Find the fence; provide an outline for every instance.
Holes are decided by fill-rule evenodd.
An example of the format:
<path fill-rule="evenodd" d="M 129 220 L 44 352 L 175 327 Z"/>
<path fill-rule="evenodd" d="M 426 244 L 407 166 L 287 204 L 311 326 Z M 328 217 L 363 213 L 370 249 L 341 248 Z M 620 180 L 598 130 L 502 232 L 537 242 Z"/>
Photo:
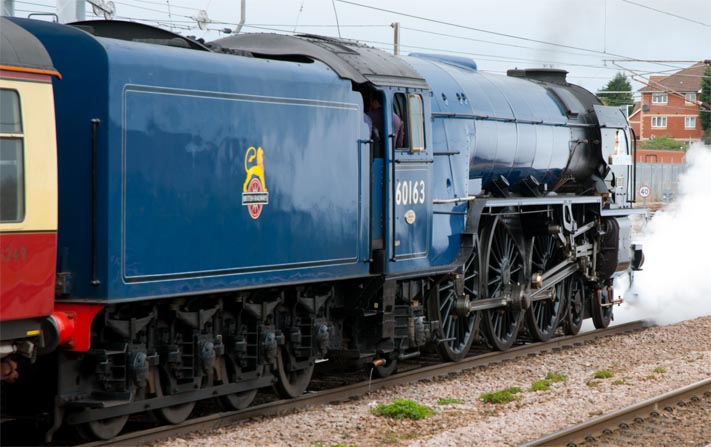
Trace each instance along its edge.
<path fill-rule="evenodd" d="M 686 168 L 686 164 L 646 163 L 637 163 L 636 187 L 637 191 L 636 197 L 639 204 L 645 200 L 639 194 L 639 190 L 641 186 L 647 186 L 650 190 L 650 195 L 646 199 L 647 202 L 669 202 L 673 200 L 677 197 L 678 191 L 679 175 L 684 172 Z"/>

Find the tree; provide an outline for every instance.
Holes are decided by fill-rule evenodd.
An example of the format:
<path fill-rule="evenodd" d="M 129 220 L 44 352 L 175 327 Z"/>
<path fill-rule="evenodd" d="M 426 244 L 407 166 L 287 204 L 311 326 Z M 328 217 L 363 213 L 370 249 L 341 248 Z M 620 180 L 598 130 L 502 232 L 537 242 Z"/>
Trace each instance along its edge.
<path fill-rule="evenodd" d="M 603 88 L 597 93 L 603 103 L 608 106 L 624 106 L 633 104 L 632 87 L 625 75 L 621 73 L 617 73 L 613 79 L 607 83 L 606 87 Z M 605 92 L 624 92 L 622 93 L 603 93 Z"/>
<path fill-rule="evenodd" d="M 699 97 L 701 104 L 699 108 L 699 115 L 701 127 L 706 137 L 711 137 L 711 65 L 707 65 L 701 81 L 701 93 Z"/>

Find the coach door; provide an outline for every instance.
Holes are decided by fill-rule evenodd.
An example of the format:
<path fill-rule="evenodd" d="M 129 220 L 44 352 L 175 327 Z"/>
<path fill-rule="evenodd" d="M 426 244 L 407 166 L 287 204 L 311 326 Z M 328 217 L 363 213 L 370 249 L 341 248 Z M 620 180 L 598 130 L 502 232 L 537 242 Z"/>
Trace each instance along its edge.
<path fill-rule="evenodd" d="M 392 125 L 387 137 L 386 157 L 389 170 L 386 185 L 390 186 L 387 192 L 387 220 L 389 224 L 387 241 L 390 260 L 394 262 L 427 256 L 429 249 L 432 205 L 431 188 L 432 153 L 427 144 L 428 99 L 421 90 L 413 91 L 403 89 L 394 93 L 389 99 L 388 111 L 394 115 L 386 123 Z M 400 270 L 394 264 L 389 270 Z"/>

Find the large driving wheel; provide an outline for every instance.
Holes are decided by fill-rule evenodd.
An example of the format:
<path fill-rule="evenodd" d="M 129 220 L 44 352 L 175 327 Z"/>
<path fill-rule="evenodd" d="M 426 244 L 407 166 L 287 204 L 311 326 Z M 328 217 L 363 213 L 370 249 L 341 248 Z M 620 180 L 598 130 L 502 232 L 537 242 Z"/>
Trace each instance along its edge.
<path fill-rule="evenodd" d="M 563 323 L 563 330 L 566 335 L 577 335 L 581 328 L 584 317 L 585 285 L 582 275 L 575 274 L 566 279 L 564 288 L 567 302 L 566 304 L 567 310 L 565 314 L 565 319 Z"/>
<path fill-rule="evenodd" d="M 602 287 L 593 295 L 591 305 L 591 310 L 593 322 L 596 329 L 607 328 L 612 320 L 613 308 L 611 304 L 613 298 L 608 294 L 608 290 L 606 287 Z"/>
<path fill-rule="evenodd" d="M 483 285 L 482 290 L 486 298 L 498 298 L 508 294 L 515 295 L 526 282 L 524 259 L 521 248 L 511 231 L 498 216 L 489 227 L 485 228 L 482 239 L 482 281 Z M 519 307 L 515 304 L 485 311 L 482 323 L 485 335 L 493 348 L 497 350 L 505 350 L 511 347 L 517 337 L 523 314 Z"/>
<path fill-rule="evenodd" d="M 564 293 L 564 282 L 562 281 L 554 286 L 555 292 L 554 296 L 550 299 L 534 301 L 525 313 L 526 324 L 531 337 L 536 341 L 548 341 L 553 335 L 558 325 L 561 312 Z M 534 236 L 531 246 L 531 272 L 538 273 L 544 273 L 562 260 L 561 252 L 556 243 L 555 239 L 552 235 Z"/>
<path fill-rule="evenodd" d="M 478 246 L 476 244 L 464 267 L 464 296 L 457 296 L 454 278 L 447 278 L 440 282 L 432 292 L 428 302 L 428 316 L 430 320 L 436 320 L 440 322 L 440 331 L 437 349 L 444 361 L 459 361 L 468 353 L 474 339 L 478 327 L 479 313 L 469 311 L 468 301 L 479 299 L 479 284 L 480 270 Z"/>

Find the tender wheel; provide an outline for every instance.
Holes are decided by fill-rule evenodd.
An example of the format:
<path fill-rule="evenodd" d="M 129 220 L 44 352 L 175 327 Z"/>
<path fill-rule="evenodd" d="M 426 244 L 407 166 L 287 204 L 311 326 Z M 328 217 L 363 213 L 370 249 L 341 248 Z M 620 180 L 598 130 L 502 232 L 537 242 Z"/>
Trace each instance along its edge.
<path fill-rule="evenodd" d="M 256 396 L 258 389 L 225 395 L 219 397 L 219 401 L 221 405 L 225 410 L 232 411 L 242 410 L 250 405 Z M 239 381 L 239 376 L 240 370 L 229 357 L 225 356 L 220 363 L 222 381 L 225 383 L 234 383 Z"/>
<path fill-rule="evenodd" d="M 482 291 L 486 298 L 495 298 L 500 297 L 512 290 L 520 289 L 521 285 L 528 283 L 525 276 L 524 261 L 521 248 L 516 241 L 513 234 L 501 220 L 498 216 L 493 224 L 485 229 L 482 239 L 482 260 L 484 268 L 482 270 Z M 523 313 L 515 304 L 485 311 L 482 322 L 485 335 L 493 348 L 502 351 L 510 348 L 516 339 L 522 319 Z"/>
<path fill-rule="evenodd" d="M 277 377 L 277 381 L 273 386 L 278 395 L 283 398 L 292 398 L 297 397 L 303 394 L 307 388 L 312 376 L 314 369 L 314 363 L 309 361 L 308 365 L 299 369 L 291 370 L 291 366 L 295 361 L 284 348 L 278 350 L 277 359 L 277 366 L 276 371 Z"/>
<path fill-rule="evenodd" d="M 173 425 L 178 424 L 184 421 L 189 417 L 197 402 L 188 402 L 188 403 L 164 407 L 152 411 L 155 417 L 162 422 Z M 165 390 L 162 388 L 167 387 L 168 380 L 165 376 L 167 372 L 162 371 L 158 378 L 158 383 L 156 387 L 157 392 L 156 396 L 165 396 Z"/>
<path fill-rule="evenodd" d="M 82 438 L 88 441 L 97 440 L 108 440 L 113 438 L 119 434 L 128 420 L 129 415 L 115 417 L 94 421 L 77 425 L 76 430 Z"/>
<path fill-rule="evenodd" d="M 564 288 L 563 281 L 555 285 L 555 297 L 550 300 L 534 301 L 525 313 L 526 324 L 531 337 L 536 341 L 548 341 L 555 332 L 560 318 Z M 554 237 L 550 235 L 534 237 L 531 246 L 531 271 L 543 273 L 561 261 L 561 256 Z"/>
<path fill-rule="evenodd" d="M 471 255 L 465 264 L 464 289 L 464 296 L 458 297 L 455 288 L 455 280 L 451 278 L 445 279 L 432 292 L 428 302 L 428 316 L 430 320 L 438 320 L 440 324 L 439 341 L 437 345 L 438 352 L 445 361 L 458 361 L 468 354 L 478 328 L 479 312 L 472 312 L 468 310 L 467 301 L 479 298 L 479 285 L 480 270 L 478 246 L 475 246 Z"/>
<path fill-rule="evenodd" d="M 584 317 L 584 306 L 585 286 L 584 281 L 581 275 L 576 274 L 566 279 L 564 288 L 567 299 L 567 310 L 565 320 L 563 324 L 563 330 L 566 335 L 577 335 L 581 329 Z"/>
<path fill-rule="evenodd" d="M 398 359 L 387 359 L 383 365 L 375 366 L 373 368 L 373 375 L 378 378 L 384 378 L 388 377 L 394 373 L 397 369 L 398 363 Z"/>
<path fill-rule="evenodd" d="M 242 369 L 236 358 L 228 353 L 234 352 L 236 348 L 236 341 L 239 331 L 239 320 L 233 313 L 228 310 L 223 310 L 223 338 L 225 345 L 225 350 L 226 354 L 217 359 L 215 367 L 215 378 L 217 382 L 224 383 L 238 383 L 241 379 Z M 242 410 L 250 405 L 256 396 L 258 389 L 245 391 L 221 396 L 218 399 L 221 405 L 225 410 L 232 411 Z"/>
<path fill-rule="evenodd" d="M 612 319 L 613 310 L 612 306 L 605 305 L 611 303 L 611 298 L 607 292 L 607 288 L 603 287 L 592 297 L 591 310 L 593 322 L 596 329 L 599 329 L 608 327 Z"/>

